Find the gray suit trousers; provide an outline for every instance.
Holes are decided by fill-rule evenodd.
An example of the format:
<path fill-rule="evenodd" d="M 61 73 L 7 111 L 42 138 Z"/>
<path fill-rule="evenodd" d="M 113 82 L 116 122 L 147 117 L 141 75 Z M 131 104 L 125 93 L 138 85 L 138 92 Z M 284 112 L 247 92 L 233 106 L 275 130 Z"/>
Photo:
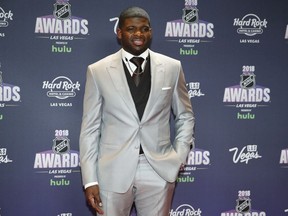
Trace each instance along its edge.
<path fill-rule="evenodd" d="M 175 186 L 175 183 L 171 183 L 166 181 L 158 175 L 150 165 L 144 155 L 140 155 L 136 173 L 132 184 L 126 193 L 118 193 L 102 190 L 100 184 L 100 192 L 103 205 L 104 215 L 101 216 L 129 216 L 133 202 L 135 202 L 137 212 L 137 216 L 168 216 L 170 211 L 173 194 Z"/>

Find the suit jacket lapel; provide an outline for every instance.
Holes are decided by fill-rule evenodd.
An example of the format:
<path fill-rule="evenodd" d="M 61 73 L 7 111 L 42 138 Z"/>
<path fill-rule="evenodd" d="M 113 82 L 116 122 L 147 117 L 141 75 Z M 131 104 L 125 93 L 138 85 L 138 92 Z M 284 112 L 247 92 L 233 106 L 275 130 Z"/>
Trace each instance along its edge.
<path fill-rule="evenodd" d="M 161 89 L 163 85 L 165 72 L 164 67 L 162 63 L 158 61 L 157 57 L 155 57 L 155 55 L 150 49 L 151 72 L 151 89 L 150 93 L 149 98 L 146 105 L 143 116 L 142 117 L 142 121 L 144 121 L 152 110 L 154 105 L 157 104 L 157 99 L 159 96 L 161 92 Z"/>
<path fill-rule="evenodd" d="M 138 120 L 138 116 L 133 99 L 131 95 L 129 87 L 127 81 L 124 71 L 122 60 L 121 51 L 117 51 L 119 52 L 115 53 L 111 61 L 111 63 L 107 68 L 107 70 L 110 75 L 113 84 L 116 90 L 115 94 L 119 94 L 120 96 L 124 101 L 128 108 Z"/>

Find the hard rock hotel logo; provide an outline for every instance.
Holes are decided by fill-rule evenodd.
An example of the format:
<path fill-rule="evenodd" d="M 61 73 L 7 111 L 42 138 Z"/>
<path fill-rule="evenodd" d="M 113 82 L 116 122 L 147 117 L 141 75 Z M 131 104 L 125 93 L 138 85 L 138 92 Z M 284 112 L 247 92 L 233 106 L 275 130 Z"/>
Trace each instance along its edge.
<path fill-rule="evenodd" d="M 72 53 L 72 48 L 69 44 L 70 41 L 85 39 L 88 34 L 88 20 L 74 16 L 72 16 L 71 6 L 68 0 L 56 0 L 54 7 L 53 14 L 39 17 L 36 18 L 35 30 L 35 34 L 37 34 L 37 38 L 48 39 L 52 41 L 51 52 L 56 53 Z"/>
<path fill-rule="evenodd" d="M 42 88 L 42 89 L 47 90 L 48 90 L 46 94 L 48 98 L 55 98 L 59 99 L 57 101 L 61 100 L 61 102 L 51 102 L 50 105 L 52 107 L 72 107 L 72 103 L 69 103 L 62 101 L 66 99 L 75 97 L 77 91 L 80 91 L 80 85 L 79 81 L 74 82 L 69 78 L 65 76 L 59 76 L 55 78 L 51 81 L 52 82 L 45 80 L 47 81 L 43 81 Z"/>
<path fill-rule="evenodd" d="M 11 10 L 7 11 L 9 12 L 5 12 L 5 10 L 1 7 L 0 8 L 0 27 L 7 27 L 9 24 L 8 20 L 9 22 L 9 20 L 13 20 L 13 14 Z"/>
<path fill-rule="evenodd" d="M 236 199 L 236 205 L 234 209 L 227 211 L 221 213 L 221 216 L 266 216 L 266 212 L 252 209 L 251 198 L 250 199 L 251 193 L 251 191 L 249 190 L 240 190 L 242 191 L 238 191 L 238 199 Z"/>
<path fill-rule="evenodd" d="M 12 21 L 13 19 L 13 14 L 11 10 L 7 11 L 7 10 L 5 11 L 1 6 L 0 9 L 0 25 L 1 31 L 3 26 L 5 28 L 9 26 L 9 21 Z M 5 33 L 4 32 L 0 32 L 0 38 L 3 37 L 5 37 Z"/>
<path fill-rule="evenodd" d="M 270 89 L 256 84 L 255 66 L 242 66 L 242 73 L 240 76 L 240 80 L 239 84 L 234 86 L 226 87 L 224 91 L 223 102 L 227 107 L 232 107 L 237 109 L 237 113 L 236 115 L 237 119 L 242 120 L 252 120 L 256 118 L 256 114 L 252 112 L 255 110 L 262 107 L 267 107 L 271 101 L 270 100 Z"/>
<path fill-rule="evenodd" d="M 183 204 L 179 205 L 176 209 L 171 209 L 169 213 L 169 216 L 187 216 L 185 215 L 190 216 L 201 216 L 202 214 L 202 210 L 199 208 L 195 208 L 189 204 Z"/>
<path fill-rule="evenodd" d="M 200 49 L 196 46 L 201 43 L 211 42 L 214 37 L 214 24 L 204 21 L 199 18 L 199 11 L 197 7 L 198 5 L 198 0 L 185 0 L 185 6 L 182 10 L 182 15 L 181 19 L 166 22 L 165 36 L 168 42 L 174 42 L 180 44 L 179 55 L 189 55 L 191 56 L 200 54 Z"/>
<path fill-rule="evenodd" d="M 80 163 L 79 155 L 79 151 L 71 150 L 69 137 L 69 130 L 55 130 L 55 137 L 53 140 L 52 149 L 36 153 L 34 163 L 34 167 L 36 174 L 46 174 L 49 182 L 50 186 L 66 186 L 70 185 L 70 181 L 69 177 L 75 173 L 80 173 L 79 161 Z"/>
<path fill-rule="evenodd" d="M 237 28 L 237 33 L 240 35 L 245 35 L 249 37 L 242 38 L 240 39 L 240 43 L 260 43 L 260 41 L 257 37 L 257 35 L 259 35 L 263 34 L 265 28 L 267 28 L 268 21 L 265 19 L 261 19 L 255 14 L 251 14 L 253 13 L 245 15 L 241 18 L 234 18 L 233 22 L 233 26 L 236 26 Z"/>

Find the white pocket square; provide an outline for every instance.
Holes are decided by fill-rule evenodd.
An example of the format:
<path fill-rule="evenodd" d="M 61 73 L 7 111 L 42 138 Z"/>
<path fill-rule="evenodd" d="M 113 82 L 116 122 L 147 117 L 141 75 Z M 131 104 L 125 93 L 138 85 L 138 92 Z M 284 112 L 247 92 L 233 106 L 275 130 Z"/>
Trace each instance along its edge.
<path fill-rule="evenodd" d="M 171 87 L 162 87 L 162 90 L 167 90 L 171 89 Z"/>

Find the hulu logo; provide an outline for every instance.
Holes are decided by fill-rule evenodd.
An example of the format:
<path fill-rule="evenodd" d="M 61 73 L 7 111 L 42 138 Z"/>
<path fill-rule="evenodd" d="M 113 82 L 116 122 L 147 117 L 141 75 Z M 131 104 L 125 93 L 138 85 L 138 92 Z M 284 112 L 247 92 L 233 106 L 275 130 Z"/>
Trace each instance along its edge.
<path fill-rule="evenodd" d="M 184 176 L 186 177 L 182 176 L 177 178 L 177 182 L 186 183 L 190 182 L 194 182 L 194 177 Z"/>
<path fill-rule="evenodd" d="M 50 179 L 50 186 L 66 186 L 70 185 L 70 180 L 60 179 L 61 180 L 56 180 Z"/>
<path fill-rule="evenodd" d="M 72 52 L 72 48 L 64 45 L 65 46 L 56 46 L 52 45 L 51 51 L 54 53 L 70 53 Z"/>
<path fill-rule="evenodd" d="M 179 50 L 181 56 L 182 55 L 198 55 L 198 50 L 194 50 L 193 48 L 187 49 L 180 48 L 180 52 Z"/>
<path fill-rule="evenodd" d="M 255 114 L 247 113 L 245 114 L 237 113 L 237 119 L 244 120 L 250 120 L 255 119 Z"/>

